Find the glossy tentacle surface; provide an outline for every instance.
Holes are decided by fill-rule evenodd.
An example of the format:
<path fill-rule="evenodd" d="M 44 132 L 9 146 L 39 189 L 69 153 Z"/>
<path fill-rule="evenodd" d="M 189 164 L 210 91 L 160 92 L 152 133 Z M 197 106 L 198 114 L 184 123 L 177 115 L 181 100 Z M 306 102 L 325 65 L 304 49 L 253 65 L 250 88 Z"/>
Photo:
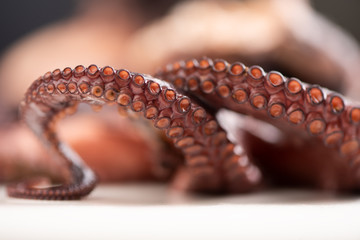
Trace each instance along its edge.
<path fill-rule="evenodd" d="M 69 112 L 73 112 L 78 103 L 89 103 L 96 109 L 105 104 L 117 104 L 121 110 L 128 109 L 141 114 L 145 118 L 150 120 L 156 128 L 161 129 L 177 148 L 183 153 L 185 165 L 191 170 L 192 180 L 192 188 L 205 191 L 218 191 L 225 189 L 236 192 L 251 191 L 260 181 L 261 175 L 257 167 L 252 164 L 240 147 L 236 146 L 227 139 L 226 133 L 219 125 L 216 119 L 205 109 L 188 97 L 176 91 L 170 84 L 150 76 L 130 72 L 124 69 L 116 70 L 108 66 L 100 69 L 95 65 L 91 65 L 87 68 L 80 65 L 73 69 L 65 68 L 62 72 L 58 69 L 47 73 L 35 81 L 29 88 L 21 105 L 21 113 L 26 122 L 35 133 L 53 152 L 55 157 L 68 165 L 71 170 L 72 177 L 68 183 L 60 186 L 48 188 L 37 188 L 29 184 L 23 184 L 9 185 L 8 190 L 9 195 L 15 197 L 46 199 L 76 199 L 87 195 L 95 187 L 96 179 L 94 174 L 73 151 L 57 138 L 55 128 L 56 120 Z"/>
<path fill-rule="evenodd" d="M 180 91 L 194 97 L 214 109 L 226 108 L 239 113 L 253 116 L 259 119 L 270 123 L 287 133 L 297 136 L 305 141 L 316 139 L 315 144 L 321 144 L 330 150 L 335 150 L 339 161 L 343 161 L 348 167 L 351 176 L 348 185 L 359 188 L 360 178 L 360 148 L 359 141 L 360 105 L 353 103 L 339 94 L 319 86 L 306 84 L 295 78 L 288 78 L 276 71 L 266 72 L 259 66 L 247 67 L 240 62 L 236 62 L 231 64 L 221 59 L 212 60 L 208 58 L 176 62 L 168 65 L 159 71 L 155 76 L 172 83 Z"/>

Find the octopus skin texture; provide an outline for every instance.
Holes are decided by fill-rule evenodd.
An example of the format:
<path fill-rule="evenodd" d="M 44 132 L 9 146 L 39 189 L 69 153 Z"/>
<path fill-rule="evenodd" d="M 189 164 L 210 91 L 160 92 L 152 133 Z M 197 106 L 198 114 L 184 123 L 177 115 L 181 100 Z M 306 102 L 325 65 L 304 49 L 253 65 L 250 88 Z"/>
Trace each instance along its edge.
<path fill-rule="evenodd" d="M 315 85 L 306 84 L 295 78 L 285 78 L 281 73 L 274 71 L 267 73 L 259 66 L 246 67 L 240 61 L 230 64 L 220 59 L 214 60 L 204 58 L 178 62 L 166 66 L 153 77 L 107 66 L 100 69 L 94 64 L 87 67 L 80 65 L 74 68 L 57 69 L 40 77 L 30 86 L 20 107 L 22 117 L 35 134 L 47 145 L 55 159 L 67 165 L 71 174 L 63 185 L 44 188 L 30 182 L 8 185 L 8 194 L 13 197 L 43 199 L 78 199 L 87 195 L 93 190 L 98 179 L 92 171 L 72 149 L 58 139 L 55 129 L 56 121 L 68 113 L 73 113 L 78 103 L 88 103 L 98 110 L 103 104 L 117 105 L 120 112 L 130 110 L 141 115 L 164 133 L 166 137 L 183 155 L 182 163 L 188 170 L 190 178 L 190 189 L 205 192 L 226 192 L 241 193 L 258 189 L 262 182 L 261 163 L 256 162 L 253 153 L 246 152 L 239 141 L 229 138 L 230 131 L 236 131 L 236 126 L 226 131 L 220 126 L 221 121 L 216 118 L 219 109 L 225 108 L 237 113 L 249 115 L 264 122 L 270 123 L 298 142 L 310 145 L 315 149 L 316 162 L 309 158 L 300 161 L 300 167 L 309 168 L 317 172 L 331 164 L 335 173 L 339 173 L 336 186 L 339 190 L 357 190 L 360 186 L 359 130 L 360 108 L 339 94 Z M 299 163 L 295 163 L 293 168 L 299 168 Z M 288 157 L 295 154 L 283 154 Z M 259 140 L 259 145 L 265 144 Z"/>
<path fill-rule="evenodd" d="M 224 121 L 224 118 L 218 120 L 232 126 L 225 129 L 230 133 L 235 132 L 235 142 L 242 144 L 248 155 L 268 178 L 275 179 L 277 183 L 303 185 L 338 191 L 358 191 L 360 184 L 358 128 L 359 120 L 359 105 L 353 103 L 339 94 L 319 86 L 302 83 L 298 78 L 287 78 L 277 71 L 271 71 L 267 73 L 259 66 L 246 67 L 240 61 L 230 64 L 221 59 L 213 60 L 205 58 L 198 60 L 194 59 L 170 64 L 157 73 L 157 77 L 172 82 L 175 87 L 213 109 L 225 108 L 241 114 L 233 114 L 225 116 L 233 121 Z M 264 126 L 263 122 L 267 122 L 276 127 L 282 133 L 282 139 L 278 140 L 274 133 Z M 244 123 L 240 126 L 244 118 L 244 114 L 253 116 Z M 267 135 L 262 137 L 255 136 L 252 132 L 261 132 L 257 135 Z M 254 118 L 261 120 L 255 122 Z"/>

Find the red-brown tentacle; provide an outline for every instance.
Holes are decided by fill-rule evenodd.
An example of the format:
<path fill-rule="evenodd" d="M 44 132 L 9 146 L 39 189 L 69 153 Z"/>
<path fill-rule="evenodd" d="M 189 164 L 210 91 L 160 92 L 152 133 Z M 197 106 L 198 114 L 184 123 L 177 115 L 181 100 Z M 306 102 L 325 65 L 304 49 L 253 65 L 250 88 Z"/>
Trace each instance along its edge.
<path fill-rule="evenodd" d="M 281 73 L 274 71 L 267 73 L 259 66 L 247 67 L 239 62 L 231 64 L 221 59 L 212 60 L 208 58 L 203 58 L 199 60 L 194 59 L 169 64 L 158 72 L 155 76 L 172 83 L 180 91 L 190 96 L 194 96 L 207 106 L 212 106 L 215 110 L 226 108 L 243 114 L 250 115 L 270 123 L 287 132 L 293 132 L 304 138 L 316 138 L 322 141 L 324 145 L 337 150 L 340 158 L 347 162 L 350 169 L 360 158 L 360 149 L 359 140 L 360 106 L 353 103 L 346 99 L 342 95 L 319 86 L 306 84 L 295 78 L 286 78 Z M 356 181 L 360 182 L 360 167 L 351 173 L 357 175 Z"/>
<path fill-rule="evenodd" d="M 105 67 L 101 69 L 94 65 L 88 67 L 78 66 L 73 69 L 66 68 L 62 71 L 56 70 L 49 72 L 34 82 L 28 90 L 21 105 L 22 116 L 30 127 L 43 142 L 50 147 L 56 157 L 69 165 L 72 175 L 71 182 L 62 186 L 40 189 L 27 184 L 10 185 L 8 191 L 9 195 L 15 197 L 46 199 L 73 199 L 85 196 L 94 188 L 96 181 L 95 175 L 77 155 L 57 138 L 54 125 L 55 121 L 68 109 L 81 102 L 88 103 L 94 106 L 117 103 L 120 107 L 141 113 L 145 118 L 151 120 L 156 128 L 163 130 L 176 147 L 180 149 L 184 156 L 186 166 L 190 168 L 193 178 L 193 189 L 208 191 L 218 191 L 227 187 L 231 191 L 239 192 L 252 190 L 259 182 L 261 177 L 258 169 L 247 158 L 245 154 L 234 149 L 234 145 L 227 138 L 226 134 L 213 116 L 191 99 L 175 90 L 170 84 L 150 76 L 130 72 L 124 69 L 116 70 L 110 67 Z"/>

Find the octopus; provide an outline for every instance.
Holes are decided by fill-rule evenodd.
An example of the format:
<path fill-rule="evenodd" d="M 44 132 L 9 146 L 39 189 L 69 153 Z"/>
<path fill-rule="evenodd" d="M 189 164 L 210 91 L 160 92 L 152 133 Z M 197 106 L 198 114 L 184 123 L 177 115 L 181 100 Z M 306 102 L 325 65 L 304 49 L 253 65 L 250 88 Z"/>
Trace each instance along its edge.
<path fill-rule="evenodd" d="M 325 189 L 335 189 L 341 191 L 358 191 L 360 187 L 360 150 L 359 141 L 360 107 L 340 94 L 317 85 L 305 83 L 294 77 L 287 78 L 277 71 L 266 72 L 258 65 L 248 67 L 240 62 L 229 63 L 225 60 L 204 58 L 176 62 L 161 69 L 153 76 L 132 72 L 125 69 L 115 69 L 109 66 L 101 68 L 93 64 L 87 67 L 79 65 L 74 68 L 57 69 L 46 73 L 33 82 L 20 105 L 21 116 L 30 128 L 48 148 L 54 159 L 63 163 L 69 170 L 69 175 L 63 184 L 44 187 L 35 182 L 30 181 L 8 185 L 8 193 L 10 197 L 56 200 L 79 199 L 88 195 L 94 188 L 97 182 L 96 175 L 71 148 L 58 138 L 56 132 L 56 124 L 58 120 L 68 114 L 74 113 L 79 103 L 88 103 L 97 111 L 104 105 L 116 105 L 121 113 L 132 111 L 151 122 L 174 148 L 171 154 L 164 160 L 163 164 L 186 169 L 186 180 L 191 190 L 209 193 L 243 193 L 261 189 L 264 185 L 264 177 L 269 176 L 316 185 Z M 273 126 L 277 132 L 268 131 L 267 134 L 280 134 L 282 141 L 268 142 L 244 130 L 240 139 L 241 120 L 250 118 L 250 122 L 245 128 L 251 129 L 251 123 L 258 121 L 255 125 L 261 130 L 263 125 Z M 223 109 L 231 113 L 231 117 L 224 118 Z"/>

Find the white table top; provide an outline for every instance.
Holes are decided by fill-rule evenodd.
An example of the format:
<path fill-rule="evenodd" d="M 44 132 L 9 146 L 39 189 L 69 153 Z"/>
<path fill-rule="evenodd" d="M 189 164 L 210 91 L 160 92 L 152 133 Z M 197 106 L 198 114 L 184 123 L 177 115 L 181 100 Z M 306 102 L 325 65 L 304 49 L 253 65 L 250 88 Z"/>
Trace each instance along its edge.
<path fill-rule="evenodd" d="M 14 239 L 139 239 L 267 239 L 360 239 L 360 196 L 337 197 L 329 194 L 314 191 L 292 190 L 285 189 L 242 195 L 235 195 L 214 197 L 190 195 L 169 191 L 166 186 L 157 184 L 121 184 L 117 185 L 99 185 L 88 198 L 80 201 L 44 201 L 13 199 L 6 196 L 4 186 L 0 186 L 0 240 Z"/>

